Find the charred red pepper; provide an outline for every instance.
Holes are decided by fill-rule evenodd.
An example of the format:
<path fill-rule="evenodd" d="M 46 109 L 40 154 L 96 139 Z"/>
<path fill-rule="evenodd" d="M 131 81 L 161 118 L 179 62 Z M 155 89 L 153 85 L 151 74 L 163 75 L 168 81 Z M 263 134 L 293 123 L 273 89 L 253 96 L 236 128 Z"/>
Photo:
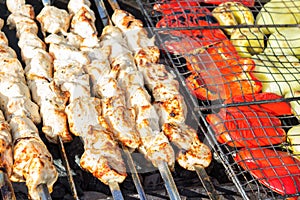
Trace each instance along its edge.
<path fill-rule="evenodd" d="M 165 14 L 162 18 L 156 25 L 157 28 L 168 28 L 168 31 L 160 31 L 161 34 L 169 35 L 167 36 L 171 38 L 169 40 L 165 40 L 165 45 L 170 52 L 178 54 L 191 53 L 182 45 L 194 46 L 190 49 L 201 48 L 204 46 L 210 45 L 227 39 L 227 37 L 221 29 L 205 28 L 200 28 L 189 30 L 184 28 L 193 27 L 205 27 L 218 26 L 219 24 L 208 9 L 200 6 L 191 7 L 195 2 L 193 1 L 188 3 L 186 2 L 173 2 L 168 4 L 164 4 L 160 6 L 157 10 L 159 10 Z M 171 29 L 174 28 L 181 28 L 183 29 L 177 30 Z M 168 5 L 166 9 L 164 5 Z"/>
<path fill-rule="evenodd" d="M 251 7 L 253 7 L 255 3 L 255 0 L 203 0 L 204 3 L 213 4 L 217 5 L 227 2 L 237 2 L 241 3 L 246 6 Z"/>
<path fill-rule="evenodd" d="M 154 4 L 153 9 L 156 11 L 160 12 L 165 15 L 174 14 L 176 14 L 176 12 L 181 12 L 181 13 L 185 12 L 187 13 L 198 9 L 200 5 L 199 6 L 199 1 L 182 1 L 173 0 L 169 1 L 161 1 L 158 3 Z"/>
<path fill-rule="evenodd" d="M 196 57 L 186 57 L 188 63 L 194 63 L 187 65 L 188 69 L 192 71 L 192 74 L 186 79 L 186 83 L 192 94 L 193 94 L 198 98 L 202 100 L 208 100 L 227 99 L 234 96 L 238 96 L 244 94 L 251 94 L 260 92 L 262 88 L 262 84 L 253 76 L 252 72 L 255 66 L 255 64 L 253 60 L 249 58 L 239 58 L 235 49 L 229 46 L 227 41 L 224 41 L 224 43 L 215 45 L 213 47 L 209 47 L 206 52 L 201 53 Z M 200 59 L 198 63 L 197 59 Z"/>
<path fill-rule="evenodd" d="M 223 108 L 218 114 L 211 114 L 207 115 L 206 119 L 211 126 L 215 133 L 218 142 L 234 147 L 248 147 L 267 146 L 284 142 L 286 137 L 285 131 L 280 127 L 281 121 L 275 116 L 266 112 L 246 111 L 237 111 Z"/>
<path fill-rule="evenodd" d="M 253 177 L 254 177 L 261 183 L 267 187 L 278 193 L 282 195 L 291 195 L 295 194 L 300 193 L 300 161 L 294 158 L 286 152 L 272 150 L 270 149 L 242 149 L 235 155 L 234 159 L 245 171 L 249 171 Z"/>
<path fill-rule="evenodd" d="M 255 104 L 244 106 L 231 107 L 227 109 L 229 109 L 242 110 L 247 111 L 250 109 L 257 111 L 263 111 L 268 112 L 276 116 L 287 115 L 292 115 L 292 111 L 291 106 L 288 102 L 279 101 L 281 102 L 273 102 L 267 103 Z M 282 99 L 283 97 L 279 95 L 273 93 L 263 92 L 265 93 L 251 94 L 250 94 L 235 96 L 224 101 L 224 104 L 236 103 L 245 102 L 262 101 L 271 100 Z"/>

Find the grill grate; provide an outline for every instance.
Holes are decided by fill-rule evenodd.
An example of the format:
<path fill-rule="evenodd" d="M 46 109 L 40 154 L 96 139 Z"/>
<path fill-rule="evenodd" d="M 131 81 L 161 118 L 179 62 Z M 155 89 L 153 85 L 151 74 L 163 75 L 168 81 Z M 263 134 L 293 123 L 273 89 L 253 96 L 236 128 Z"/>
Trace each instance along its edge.
<path fill-rule="evenodd" d="M 299 186 L 299 179 L 300 173 L 296 173 L 295 178 L 291 180 L 294 185 L 298 185 L 292 196 L 286 190 L 280 195 L 266 187 L 262 184 L 264 180 L 270 178 L 263 175 L 259 178 L 239 166 L 244 162 L 237 162 L 232 159 L 242 151 L 240 147 L 227 141 L 221 142 L 217 140 L 216 134 L 221 135 L 229 132 L 229 136 L 242 134 L 241 142 L 247 144 L 246 149 L 258 149 L 261 153 L 264 149 L 287 152 L 288 156 L 297 156 L 298 151 L 293 153 L 291 147 L 295 149 L 300 145 L 296 143 L 292 145 L 289 140 L 274 144 L 270 140 L 280 139 L 279 132 L 283 130 L 287 133 L 291 128 L 299 124 L 299 96 L 297 92 L 299 83 L 298 52 L 297 54 L 299 36 L 295 35 L 289 40 L 283 37 L 281 32 L 277 37 L 269 33 L 263 35 L 261 47 L 266 55 L 250 55 L 249 61 L 255 61 L 255 69 L 249 69 L 250 63 L 243 66 L 241 52 L 237 51 L 238 55 L 229 50 L 235 41 L 226 33 L 224 38 L 218 36 L 218 31 L 234 27 L 237 30 L 259 28 L 264 29 L 269 28 L 277 31 L 298 29 L 300 23 L 280 23 L 281 19 L 270 19 L 268 23 L 255 24 L 219 25 L 212 16 L 212 11 L 219 5 L 207 4 L 202 1 L 188 1 L 184 0 L 172 1 L 160 1 L 136 0 L 146 18 L 150 31 L 156 38 L 170 66 L 181 82 L 186 99 L 193 111 L 193 115 L 208 142 L 225 168 L 228 176 L 233 182 L 244 199 L 284 199 L 288 197 L 300 195 Z M 270 115 L 270 111 L 266 111 L 261 107 L 273 102 L 290 102 L 293 106 L 291 114 L 276 116 Z M 262 85 L 262 91 L 274 92 L 282 98 L 270 99 L 256 99 L 253 93 L 261 93 L 260 89 L 253 87 L 255 80 Z M 243 134 L 257 135 L 258 128 L 263 132 L 260 139 L 268 141 L 268 145 L 259 144 L 257 148 L 249 146 L 249 140 Z M 274 5 L 275 8 L 285 7 L 289 10 L 293 9 L 292 19 L 298 20 L 300 11 L 299 7 L 294 0 L 290 3 L 285 3 Z M 250 9 L 256 20 L 259 13 L 269 1 L 258 1 Z M 273 165 L 269 170 L 280 180 L 279 185 L 283 184 L 281 181 L 292 174 L 283 175 L 277 172 Z M 279 159 L 283 168 L 295 168 L 299 171 L 299 164 L 292 163 L 288 164 Z M 193 75 L 192 80 L 199 84 L 189 91 L 187 79 Z M 223 100 L 233 98 L 238 92 L 242 96 L 239 101 L 228 103 Z M 214 126 L 207 120 L 209 116 L 215 116 L 221 120 Z M 246 88 L 251 97 L 251 101 L 244 99 Z M 257 35 L 255 38 L 241 40 L 241 44 L 251 40 L 258 40 Z M 218 46 L 222 46 L 225 51 L 222 56 Z M 254 163 L 259 166 L 260 159 L 254 159 Z M 277 10 L 269 13 L 275 15 L 281 12 Z M 271 162 L 266 153 L 263 159 Z M 267 136 L 270 132 L 274 132 L 276 136 Z M 240 45 L 241 49 L 252 47 Z M 253 109 L 254 104 L 258 106 L 259 110 Z M 278 109 L 274 103 L 272 109 Z M 256 145 L 259 138 L 254 138 Z M 235 84 L 235 87 L 230 87 L 229 84 Z M 197 99 L 191 92 L 198 95 Z M 221 131 L 216 126 L 224 128 Z M 232 78 L 223 78 L 230 75 Z M 200 19 L 195 23 L 195 18 Z M 241 75 L 249 74 L 242 78 Z M 300 135 L 298 131 L 295 137 Z M 292 45 L 293 51 L 289 50 Z M 159 3 L 161 7 L 157 10 Z M 230 110 L 236 109 L 234 113 Z M 283 44 L 287 47 L 282 48 Z"/>

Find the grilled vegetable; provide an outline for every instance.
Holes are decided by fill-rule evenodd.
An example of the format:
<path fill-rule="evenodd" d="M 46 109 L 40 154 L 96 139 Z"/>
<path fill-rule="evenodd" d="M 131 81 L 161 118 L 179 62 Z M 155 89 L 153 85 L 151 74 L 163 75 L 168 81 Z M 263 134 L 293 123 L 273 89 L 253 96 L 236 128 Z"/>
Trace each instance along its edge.
<path fill-rule="evenodd" d="M 299 120 L 300 118 L 300 102 L 299 100 L 297 101 L 291 101 L 290 104 L 292 108 L 292 112 Z M 285 98 L 300 97 L 300 91 L 292 91 L 288 93 L 285 96 Z"/>
<path fill-rule="evenodd" d="M 294 158 L 286 152 L 277 151 L 268 149 L 242 149 L 235 155 L 234 159 L 245 171 L 249 171 L 251 175 L 257 179 L 261 183 L 267 187 L 278 193 L 282 195 L 290 195 L 294 194 L 299 193 L 300 189 L 300 161 Z"/>
<path fill-rule="evenodd" d="M 264 49 L 264 34 L 257 28 L 238 28 L 233 31 L 231 35 L 230 39 L 232 43 L 241 57 L 250 57 L 254 54 L 262 53 Z"/>
<path fill-rule="evenodd" d="M 168 38 L 165 40 L 165 45 L 168 51 L 177 54 L 195 53 L 197 49 L 201 49 L 205 46 L 208 46 L 222 41 L 228 38 L 221 29 L 212 29 L 206 28 L 204 29 L 199 29 L 189 30 L 185 29 L 177 30 L 160 31 L 161 34 L 165 34 Z M 164 13 L 163 17 L 156 25 L 157 28 L 178 28 L 206 26 L 208 27 L 213 26 L 218 26 L 219 24 L 208 9 L 203 7 L 180 7 L 182 4 L 173 2 L 167 6 L 174 6 L 174 10 L 170 8 L 165 10 L 157 9 Z M 184 46 L 186 48 L 181 48 Z M 193 2 L 190 3 L 193 4 Z"/>
<path fill-rule="evenodd" d="M 300 82 L 299 84 L 300 76 L 299 72 L 300 66 L 299 60 L 293 56 L 276 56 L 272 53 L 267 53 L 266 51 L 263 53 L 252 57 L 256 65 L 253 73 L 256 78 L 262 82 L 262 92 L 270 92 L 278 94 L 283 96 L 292 91 L 296 91 L 300 90 Z"/>
<path fill-rule="evenodd" d="M 273 102 L 257 104 L 253 104 L 248 106 L 244 106 L 230 107 L 226 109 L 246 110 L 244 111 L 246 111 L 250 109 L 255 111 L 260 112 L 260 111 L 267 112 L 275 116 L 287 115 L 291 115 L 292 113 L 291 105 L 287 102 L 279 101 L 281 102 Z M 245 102 L 252 102 L 274 100 L 283 98 L 283 97 L 273 93 L 269 93 L 265 92 L 265 93 L 250 94 L 246 95 L 234 96 L 224 101 L 224 104 L 236 103 Z"/>
<path fill-rule="evenodd" d="M 251 71 L 254 69 L 254 63 L 251 59 L 245 58 L 240 58 L 229 40 L 216 44 L 213 46 L 208 48 L 206 52 L 199 53 L 198 56 L 190 57 L 186 57 L 188 63 L 188 67 L 193 73 L 186 79 L 186 83 L 191 92 L 198 98 L 202 100 L 207 100 L 226 99 L 233 96 L 247 94 L 258 93 L 261 89 L 261 83 L 254 78 Z M 205 66 L 200 63 L 205 63 Z"/>
<path fill-rule="evenodd" d="M 279 127 L 281 123 L 279 119 L 273 115 L 265 112 L 257 112 L 250 109 L 246 110 L 238 110 L 227 109 L 223 108 L 218 114 L 209 114 L 206 118 L 209 124 L 210 124 L 216 135 L 218 142 L 234 147 L 247 147 L 268 146 L 273 144 L 277 144 L 281 143 L 285 141 L 285 131 Z"/>
<path fill-rule="evenodd" d="M 290 27 L 292 28 L 287 28 L 278 30 L 274 33 L 270 35 L 268 40 L 267 43 L 267 50 L 272 52 L 276 55 L 289 55 L 296 56 L 299 60 L 300 56 L 300 39 L 299 34 L 300 28 L 298 27 Z"/>
<path fill-rule="evenodd" d="M 292 150 L 295 155 L 296 158 L 300 159 L 300 125 L 299 125 L 292 127 L 287 133 L 287 141 L 288 141 L 290 145 L 290 149 Z"/>
<path fill-rule="evenodd" d="M 300 1 L 288 0 L 271 0 L 271 1 L 265 4 L 262 8 L 258 14 L 256 18 L 256 24 L 259 25 L 270 25 L 289 24 L 299 24 L 300 22 L 300 12 L 299 14 L 300 6 Z M 282 29 L 283 29 L 283 27 L 279 27 L 275 26 L 277 27 L 262 27 L 261 30 L 264 34 L 270 34 Z"/>
<path fill-rule="evenodd" d="M 213 16 L 217 19 L 220 24 L 221 25 L 228 26 L 232 26 L 240 24 L 254 24 L 254 17 L 250 9 L 242 4 L 243 3 L 235 2 L 227 2 L 221 4 L 212 11 Z M 229 35 L 231 35 L 234 29 L 232 28 L 224 28 L 224 31 Z"/>

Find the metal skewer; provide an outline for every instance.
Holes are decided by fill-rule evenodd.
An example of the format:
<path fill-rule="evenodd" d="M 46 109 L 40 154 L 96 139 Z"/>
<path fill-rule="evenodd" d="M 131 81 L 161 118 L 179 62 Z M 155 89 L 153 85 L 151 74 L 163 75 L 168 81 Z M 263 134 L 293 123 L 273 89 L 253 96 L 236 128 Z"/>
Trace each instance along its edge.
<path fill-rule="evenodd" d="M 79 198 L 77 194 L 75 183 L 72 175 L 70 166 L 68 160 L 65 150 L 62 138 L 60 137 L 62 136 L 58 136 L 58 144 L 60 152 L 62 157 L 62 161 L 65 168 L 67 174 L 67 178 L 71 188 L 71 191 L 75 200 L 79 200 Z M 52 4 L 51 0 L 42 0 L 42 2 L 44 6 L 48 6 L 52 5 Z"/>
<path fill-rule="evenodd" d="M 137 191 L 139 195 L 140 200 L 145 200 L 147 199 L 143 188 L 138 175 L 137 171 L 135 167 L 134 162 L 130 153 L 127 147 L 123 147 L 124 152 L 126 157 L 127 164 L 130 170 L 131 175 Z"/>
<path fill-rule="evenodd" d="M 216 191 L 213 184 L 212 183 L 204 168 L 200 166 L 194 166 L 195 169 L 198 176 L 208 195 L 211 200 L 220 200 L 221 198 L 219 194 Z"/>
<path fill-rule="evenodd" d="M 0 188 L 1 196 L 3 200 L 16 200 L 16 199 L 12 185 L 7 175 L 4 171 L 0 170 Z"/>
<path fill-rule="evenodd" d="M 122 193 L 119 187 L 119 184 L 116 182 L 109 182 L 109 187 L 111 191 L 112 195 L 115 200 L 124 200 L 123 195 L 122 197 Z"/>
<path fill-rule="evenodd" d="M 77 194 L 75 183 L 73 179 L 73 177 L 72 175 L 70 166 L 68 160 L 65 150 L 63 142 L 61 137 L 59 135 L 58 139 L 60 152 L 61 152 L 61 155 L 63 159 L 62 160 L 64 166 L 66 170 L 68 181 L 70 185 L 72 194 L 74 199 L 77 200 L 79 200 L 79 198 Z"/>
<path fill-rule="evenodd" d="M 49 192 L 48 188 L 46 184 L 40 184 L 37 188 L 37 190 L 39 194 L 41 200 L 52 200 L 52 199 Z"/>
<path fill-rule="evenodd" d="M 179 200 L 181 199 L 174 181 L 172 177 L 171 173 L 168 166 L 166 162 L 161 162 L 159 163 L 158 164 L 158 168 L 162 178 L 163 178 L 165 185 L 167 191 L 171 200 Z"/>

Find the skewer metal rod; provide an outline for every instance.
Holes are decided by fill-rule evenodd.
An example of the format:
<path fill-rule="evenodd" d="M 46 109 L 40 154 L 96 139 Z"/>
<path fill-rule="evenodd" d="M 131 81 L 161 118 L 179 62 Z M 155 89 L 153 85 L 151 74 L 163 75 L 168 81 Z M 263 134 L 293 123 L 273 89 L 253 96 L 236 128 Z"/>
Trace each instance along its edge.
<path fill-rule="evenodd" d="M 141 183 L 134 163 L 131 155 L 127 147 L 123 147 L 124 152 L 126 157 L 127 164 L 130 170 L 132 177 L 134 183 L 137 191 L 139 195 L 139 199 L 141 200 L 145 200 L 147 199 L 143 188 Z"/>
<path fill-rule="evenodd" d="M 46 6 L 50 6 L 51 4 L 51 0 L 42 0 L 43 5 Z"/>
<path fill-rule="evenodd" d="M 216 191 L 213 184 L 212 183 L 204 168 L 200 166 L 194 166 L 195 169 L 198 176 L 208 195 L 211 200 L 220 200 L 221 198 L 219 194 Z"/>
<path fill-rule="evenodd" d="M 117 1 L 118 0 L 108 0 L 109 3 L 113 10 L 113 11 L 117 9 L 120 9 L 120 7 Z"/>
<path fill-rule="evenodd" d="M 16 200 L 16 199 L 12 185 L 9 179 L 8 178 L 7 174 L 1 170 L 0 171 L 0 188 L 2 200 Z"/>
<path fill-rule="evenodd" d="M 110 182 L 109 185 L 110 190 L 112 194 L 114 200 L 124 200 L 122 193 L 119 187 L 119 184 L 116 182 Z"/>
<path fill-rule="evenodd" d="M 39 194 L 41 200 L 52 200 L 52 199 L 49 192 L 48 188 L 46 184 L 40 184 L 37 188 L 37 190 Z"/>
<path fill-rule="evenodd" d="M 106 9 L 105 10 L 105 6 L 103 0 L 94 0 L 95 3 L 99 14 L 102 22 L 104 26 L 106 26 L 111 23 L 110 22 L 109 16 Z"/>
<path fill-rule="evenodd" d="M 61 153 L 62 159 L 63 164 L 66 170 L 68 181 L 70 185 L 72 194 L 73 194 L 73 198 L 76 200 L 79 200 L 79 197 L 78 197 L 76 188 L 73 178 L 70 166 L 68 160 L 65 150 L 63 142 L 60 136 L 58 138 L 59 144 L 59 148 Z"/>
<path fill-rule="evenodd" d="M 174 181 L 170 171 L 166 162 L 161 162 L 158 164 L 158 168 L 163 179 L 165 184 L 165 186 L 171 200 L 179 200 L 181 199 Z"/>

